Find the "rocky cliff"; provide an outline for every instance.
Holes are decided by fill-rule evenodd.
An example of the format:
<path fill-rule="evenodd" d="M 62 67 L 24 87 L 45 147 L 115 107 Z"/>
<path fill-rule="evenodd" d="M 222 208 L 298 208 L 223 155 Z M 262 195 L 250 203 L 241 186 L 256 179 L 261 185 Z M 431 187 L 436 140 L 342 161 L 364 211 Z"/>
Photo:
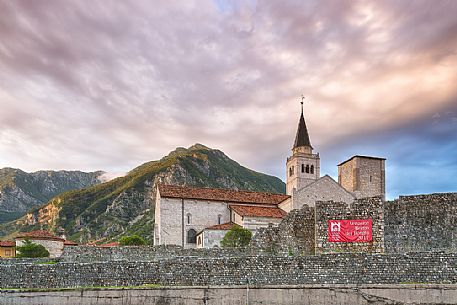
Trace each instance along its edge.
<path fill-rule="evenodd" d="M 278 178 L 253 171 L 242 166 L 228 157 L 221 151 L 208 148 L 199 143 L 187 149 L 178 148 L 160 160 L 146 163 L 130 171 L 126 176 L 117 178 L 111 181 L 77 191 L 71 191 L 54 197 L 49 203 L 14 222 L 0 227 L 0 235 L 7 235 L 19 231 L 27 231 L 39 228 L 49 229 L 55 233 L 64 234 L 69 238 L 77 242 L 114 240 L 123 235 L 136 233 L 152 242 L 153 230 L 154 200 L 156 186 L 159 182 L 178 185 L 216 187 L 281 193 L 285 192 L 285 184 Z"/>
<path fill-rule="evenodd" d="M 39 171 L 31 173 L 27 173 L 19 169 L 7 168 L 2 168 L 0 171 L 0 223 L 19 218 L 34 207 L 43 205 L 56 195 L 66 191 L 84 188 L 102 182 L 98 179 L 103 172 L 92 172 L 88 173 L 79 171 Z"/>

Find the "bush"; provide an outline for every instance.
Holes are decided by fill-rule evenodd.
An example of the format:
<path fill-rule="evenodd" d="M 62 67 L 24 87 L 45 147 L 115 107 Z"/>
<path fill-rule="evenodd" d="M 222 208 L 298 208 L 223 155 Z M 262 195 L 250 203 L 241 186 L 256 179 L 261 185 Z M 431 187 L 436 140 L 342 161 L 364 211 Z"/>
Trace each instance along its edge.
<path fill-rule="evenodd" d="M 221 246 L 225 248 L 242 248 L 248 246 L 250 242 L 252 235 L 251 231 L 248 230 L 241 227 L 237 225 L 234 225 L 226 234 L 222 240 L 221 242 Z"/>
<path fill-rule="evenodd" d="M 50 253 L 49 252 L 44 246 L 34 243 L 29 240 L 24 240 L 24 242 L 22 246 L 15 247 L 18 252 L 16 257 L 23 258 L 32 258 L 49 257 Z"/>
<path fill-rule="evenodd" d="M 129 236 L 125 236 L 120 238 L 119 240 L 119 244 L 122 246 L 138 246 L 145 245 L 146 243 L 146 241 L 141 237 L 137 235 L 133 235 Z"/>

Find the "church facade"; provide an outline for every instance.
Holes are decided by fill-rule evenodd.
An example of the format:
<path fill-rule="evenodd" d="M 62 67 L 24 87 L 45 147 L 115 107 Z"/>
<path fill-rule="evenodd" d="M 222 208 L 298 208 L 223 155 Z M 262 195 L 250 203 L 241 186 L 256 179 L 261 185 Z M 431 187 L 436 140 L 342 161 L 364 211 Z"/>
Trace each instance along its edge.
<path fill-rule="evenodd" d="M 159 185 L 156 190 L 154 240 L 154 245 L 180 245 L 186 248 L 208 248 L 220 246 L 220 242 L 225 234 L 232 226 L 237 225 L 250 230 L 254 233 L 260 228 L 279 224 L 284 216 L 294 209 L 299 209 L 305 205 L 313 208 L 318 201 L 332 201 L 350 204 L 357 199 L 371 197 L 385 197 L 385 159 L 371 156 L 356 155 L 338 165 L 338 182 L 328 175 L 320 176 L 320 154 L 313 152 L 304 116 L 303 103 L 291 156 L 286 160 L 286 194 L 273 194 L 223 189 L 195 188 L 166 185 Z"/>

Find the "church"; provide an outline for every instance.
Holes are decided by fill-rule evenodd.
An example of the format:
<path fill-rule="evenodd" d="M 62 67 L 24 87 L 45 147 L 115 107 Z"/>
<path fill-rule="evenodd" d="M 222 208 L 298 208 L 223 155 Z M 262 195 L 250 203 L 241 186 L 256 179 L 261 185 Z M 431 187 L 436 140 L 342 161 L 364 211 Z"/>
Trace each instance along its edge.
<path fill-rule="evenodd" d="M 320 177 L 320 158 L 319 153 L 314 153 L 304 118 L 302 101 L 300 117 L 291 156 L 286 159 L 286 194 L 278 194 L 222 189 L 184 187 L 178 186 L 159 184 L 156 191 L 155 210 L 154 245 L 179 245 L 185 248 L 206 248 L 219 247 L 221 239 L 234 224 L 250 230 L 254 233 L 260 228 L 279 224 L 284 216 L 292 210 L 301 208 L 305 204 L 311 207 L 318 201 L 326 201 L 343 202 L 349 204 L 360 198 L 375 197 L 385 198 L 385 159 L 377 157 L 356 155 L 338 164 L 338 182 L 328 175 Z"/>

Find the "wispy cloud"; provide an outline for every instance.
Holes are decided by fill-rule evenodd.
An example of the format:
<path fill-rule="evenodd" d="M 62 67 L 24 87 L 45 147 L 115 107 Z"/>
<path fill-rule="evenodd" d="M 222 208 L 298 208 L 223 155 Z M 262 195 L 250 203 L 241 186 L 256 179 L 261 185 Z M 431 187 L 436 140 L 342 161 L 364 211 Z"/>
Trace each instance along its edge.
<path fill-rule="evenodd" d="M 282 176 L 285 158 L 292 143 L 298 117 L 298 99 L 303 92 L 307 97 L 306 116 L 314 147 L 322 152 L 323 164 L 336 165 L 340 147 L 359 147 L 360 139 L 408 134 L 413 135 L 415 130 L 408 129 L 427 120 L 437 113 L 443 114 L 457 104 L 457 18 L 457 3 L 452 1 L 249 1 L 245 3 L 226 1 L 192 1 L 160 2 L 140 1 L 118 2 L 94 1 L 19 1 L 0 2 L 0 166 L 12 166 L 32 170 L 45 168 L 126 171 L 140 162 L 158 158 L 176 146 L 186 146 L 198 142 L 221 149 L 242 163 L 259 170 Z M 410 146 L 435 142 L 436 134 L 430 133 L 412 136 Z M 457 141 L 450 133 L 442 136 L 441 145 Z M 364 145 L 383 152 L 382 144 L 368 143 Z M 403 160 L 392 158 L 390 165 L 401 168 Z M 392 147 L 392 155 L 403 148 Z"/>

